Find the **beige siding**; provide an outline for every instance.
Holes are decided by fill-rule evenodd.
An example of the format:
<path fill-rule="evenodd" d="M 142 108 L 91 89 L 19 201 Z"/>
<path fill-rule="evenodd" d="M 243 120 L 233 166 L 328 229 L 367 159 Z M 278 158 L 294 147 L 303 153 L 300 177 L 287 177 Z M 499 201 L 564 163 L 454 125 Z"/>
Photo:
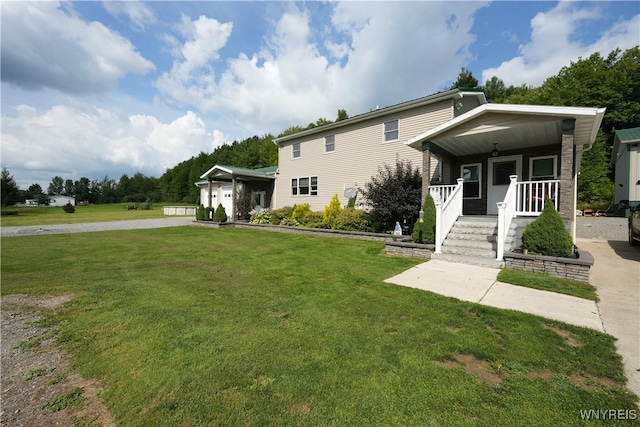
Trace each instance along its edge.
<path fill-rule="evenodd" d="M 441 102 L 407 111 L 401 112 L 366 122 L 362 122 L 338 129 L 326 134 L 321 133 L 285 143 L 279 147 L 279 172 L 276 182 L 276 208 L 302 203 L 309 203 L 312 210 L 321 211 L 328 204 L 333 195 L 337 193 L 344 207 L 348 200 L 343 194 L 345 188 L 355 186 L 363 189 L 365 183 L 378 173 L 378 169 L 385 164 L 394 165 L 397 158 L 410 160 L 414 168 L 422 168 L 422 152 L 405 145 L 406 141 L 453 118 L 453 108 L 451 99 Z M 291 196 L 291 178 L 318 176 L 318 196 Z M 399 119 L 399 141 L 383 143 L 383 122 Z M 335 134 L 335 152 L 324 154 L 324 136 Z M 301 156 L 297 159 L 292 159 L 292 146 L 294 142 L 301 142 Z M 437 168 L 437 160 L 433 159 L 432 168 Z"/>

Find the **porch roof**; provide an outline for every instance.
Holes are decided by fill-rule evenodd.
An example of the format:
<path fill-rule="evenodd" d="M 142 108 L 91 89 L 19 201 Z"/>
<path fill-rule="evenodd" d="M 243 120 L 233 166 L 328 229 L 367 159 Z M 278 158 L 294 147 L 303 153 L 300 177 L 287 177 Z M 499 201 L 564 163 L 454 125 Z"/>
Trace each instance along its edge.
<path fill-rule="evenodd" d="M 561 140 L 563 119 L 575 119 L 574 143 L 577 151 L 582 151 L 584 144 L 590 146 L 595 139 L 606 109 L 602 108 L 549 106 L 509 104 L 489 104 L 482 105 L 443 124 L 421 134 L 405 143 L 418 150 L 423 150 L 423 143 L 431 143 L 442 152 L 457 157 L 491 152 L 495 147 L 501 152 L 557 143 Z"/>
<path fill-rule="evenodd" d="M 209 179 L 214 180 L 229 181 L 235 178 L 243 180 L 275 180 L 275 176 L 278 168 L 277 166 L 255 169 L 243 168 L 234 166 L 222 165 L 215 165 L 199 177 L 202 179 Z"/>

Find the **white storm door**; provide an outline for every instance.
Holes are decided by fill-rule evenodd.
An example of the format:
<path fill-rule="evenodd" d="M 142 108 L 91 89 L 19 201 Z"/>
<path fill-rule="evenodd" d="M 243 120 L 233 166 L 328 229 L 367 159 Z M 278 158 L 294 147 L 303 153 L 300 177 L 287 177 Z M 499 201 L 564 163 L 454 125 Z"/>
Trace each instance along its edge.
<path fill-rule="evenodd" d="M 509 156 L 493 157 L 488 159 L 487 194 L 487 215 L 497 215 L 498 211 L 496 203 L 503 202 L 510 182 L 509 175 L 517 175 L 520 181 L 522 174 L 522 155 Z"/>

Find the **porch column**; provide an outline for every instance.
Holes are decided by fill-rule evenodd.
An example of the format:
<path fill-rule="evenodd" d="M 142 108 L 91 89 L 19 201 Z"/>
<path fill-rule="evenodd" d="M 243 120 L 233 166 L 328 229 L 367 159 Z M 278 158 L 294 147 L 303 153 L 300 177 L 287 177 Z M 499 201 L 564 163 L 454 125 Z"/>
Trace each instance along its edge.
<path fill-rule="evenodd" d="M 235 222 L 237 214 L 237 199 L 236 195 L 237 191 L 237 179 L 235 175 L 233 175 L 232 178 L 232 207 L 231 218 L 230 222 Z"/>
<path fill-rule="evenodd" d="M 424 142 L 422 146 L 422 195 L 421 204 L 429 193 L 429 189 L 431 180 L 431 159 L 430 142 Z"/>
<path fill-rule="evenodd" d="M 206 207 L 208 207 L 210 208 L 212 204 L 212 192 L 213 188 L 212 184 L 212 180 L 210 177 L 208 180 L 208 192 L 207 203 Z"/>
<path fill-rule="evenodd" d="M 562 130 L 561 153 L 560 167 L 559 212 L 564 219 L 573 220 L 575 214 L 574 209 L 574 176 L 576 168 L 574 166 L 575 149 L 574 145 L 575 119 L 565 119 L 562 123 Z"/>

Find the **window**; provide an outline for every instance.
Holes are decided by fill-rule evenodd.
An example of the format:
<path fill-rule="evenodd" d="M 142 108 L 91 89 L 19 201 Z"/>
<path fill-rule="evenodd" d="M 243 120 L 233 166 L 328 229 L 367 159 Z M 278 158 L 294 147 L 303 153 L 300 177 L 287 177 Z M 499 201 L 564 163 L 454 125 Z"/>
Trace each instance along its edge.
<path fill-rule="evenodd" d="M 325 136 L 325 153 L 335 152 L 335 135 Z"/>
<path fill-rule="evenodd" d="M 293 144 L 292 145 L 292 158 L 297 159 L 295 158 L 300 158 L 301 154 L 301 150 L 300 143 L 295 143 Z"/>
<path fill-rule="evenodd" d="M 544 156 L 540 157 L 530 158 L 529 171 L 530 179 L 531 181 L 552 180 L 556 179 L 557 164 L 557 156 Z"/>
<path fill-rule="evenodd" d="M 309 195 L 316 196 L 318 193 L 318 189 L 317 176 L 309 177 L 293 178 L 291 181 L 291 196 L 302 196 Z"/>
<path fill-rule="evenodd" d="M 463 187 L 463 198 L 472 199 L 481 199 L 481 166 L 480 162 L 475 164 L 467 164 L 461 166 L 461 175 L 464 180 Z"/>
<path fill-rule="evenodd" d="M 384 123 L 384 142 L 394 141 L 399 139 L 399 125 L 398 120 L 393 120 Z"/>

